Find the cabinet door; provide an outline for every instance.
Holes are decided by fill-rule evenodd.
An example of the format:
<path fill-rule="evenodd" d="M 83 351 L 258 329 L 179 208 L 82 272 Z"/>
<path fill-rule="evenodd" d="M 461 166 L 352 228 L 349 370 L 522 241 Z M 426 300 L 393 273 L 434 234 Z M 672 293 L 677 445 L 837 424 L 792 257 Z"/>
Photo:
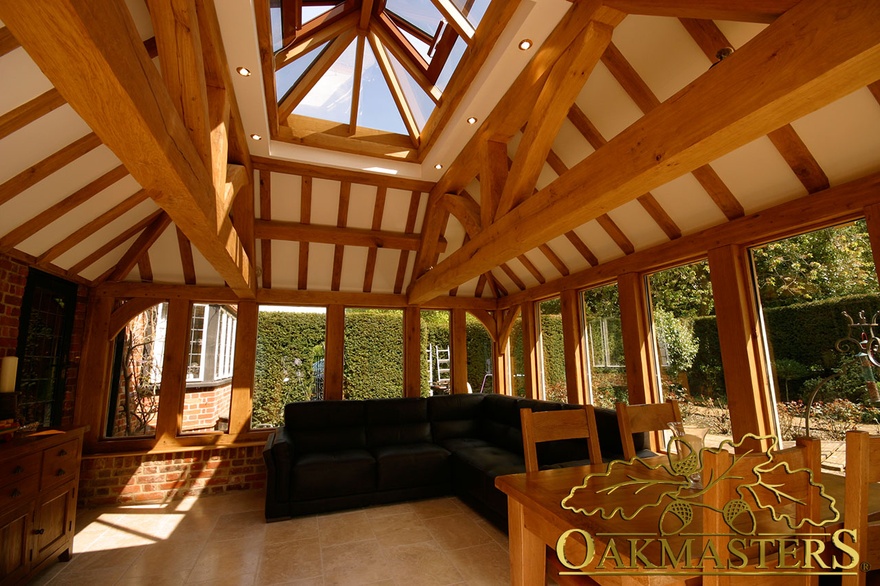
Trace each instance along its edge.
<path fill-rule="evenodd" d="M 29 570 L 29 551 L 28 544 L 32 526 L 31 521 L 34 508 L 34 501 L 32 500 L 19 507 L 9 510 L 0 516 L 0 584 L 14 584 L 27 574 Z"/>
<path fill-rule="evenodd" d="M 76 482 L 69 482 L 56 488 L 41 494 L 37 506 L 34 521 L 33 535 L 34 539 L 34 550 L 33 563 L 37 565 L 53 554 L 62 555 L 69 558 L 71 544 L 74 533 L 74 523 L 76 500 Z"/>

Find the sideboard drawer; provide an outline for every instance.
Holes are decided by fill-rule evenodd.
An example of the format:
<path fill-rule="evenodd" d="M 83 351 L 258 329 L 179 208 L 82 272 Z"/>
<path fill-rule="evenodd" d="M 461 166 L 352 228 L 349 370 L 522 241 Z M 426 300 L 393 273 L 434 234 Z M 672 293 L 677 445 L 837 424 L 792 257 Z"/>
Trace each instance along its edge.
<path fill-rule="evenodd" d="M 40 471 L 41 459 L 41 452 L 35 452 L 19 458 L 5 460 L 0 463 L 0 484 L 4 484 L 8 481 L 13 481 L 27 476 L 36 474 Z"/>
<path fill-rule="evenodd" d="M 13 480 L 0 487 L 0 509 L 14 505 L 19 502 L 25 502 L 33 497 L 38 493 L 40 476 L 34 473 L 24 477 Z"/>
<path fill-rule="evenodd" d="M 44 451 L 41 477 L 42 481 L 41 486 L 45 488 L 64 481 L 74 478 L 78 473 L 78 469 L 80 460 L 79 449 L 79 442 L 76 440 L 72 440 L 55 447 L 49 448 Z"/>

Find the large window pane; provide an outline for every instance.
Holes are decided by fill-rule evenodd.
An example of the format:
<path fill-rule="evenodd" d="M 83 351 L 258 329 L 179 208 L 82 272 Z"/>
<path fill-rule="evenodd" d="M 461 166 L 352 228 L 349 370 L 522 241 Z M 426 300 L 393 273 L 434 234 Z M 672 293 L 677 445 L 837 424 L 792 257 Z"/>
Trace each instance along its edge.
<path fill-rule="evenodd" d="M 482 392 L 489 393 L 493 392 L 493 371 L 492 340 L 489 333 L 478 319 L 467 313 L 466 322 L 467 366 L 468 370 L 467 380 L 472 392 Z"/>
<path fill-rule="evenodd" d="M 144 311 L 129 321 L 116 338 L 106 432 L 107 437 L 141 437 L 154 435 L 159 406 L 159 391 L 161 387 L 168 312 L 168 303 L 161 303 Z"/>
<path fill-rule="evenodd" d="M 613 408 L 617 402 L 628 402 L 627 384 L 617 285 L 609 285 L 582 292 L 585 334 L 588 349 L 587 353 L 589 385 L 592 396 L 589 401 L 598 407 Z"/>
<path fill-rule="evenodd" d="M 346 308 L 345 315 L 343 385 L 343 398 L 348 399 L 367 399 L 403 397 L 403 310 L 359 309 Z"/>
<path fill-rule="evenodd" d="M 562 325 L 561 306 L 559 297 L 537 303 L 539 319 L 539 342 L 541 350 L 542 399 L 560 402 L 568 402 L 565 369 L 565 356 Z"/>
<path fill-rule="evenodd" d="M 421 315 L 422 324 L 421 341 L 424 358 L 421 379 L 421 396 L 449 393 L 451 371 L 450 338 L 450 311 L 432 310 L 422 310 Z"/>
<path fill-rule="evenodd" d="M 778 413 L 780 434 L 785 442 L 805 433 L 806 402 L 818 388 L 811 413 L 811 435 L 823 438 L 823 456 L 829 469 L 842 468 L 845 454 L 844 436 L 847 430 L 861 427 L 874 433 L 879 414 L 870 399 L 871 379 L 878 377 L 878 370 L 867 363 L 867 356 L 860 356 L 857 343 L 837 345 L 838 340 L 850 336 L 861 342 L 861 328 L 849 328 L 845 312 L 858 323 L 862 311 L 868 323 L 880 308 L 880 294 L 865 221 L 860 221 L 808 233 L 768 244 L 752 251 Z"/>
<path fill-rule="evenodd" d="M 719 347 L 713 295 L 711 285 L 708 262 L 703 261 L 651 274 L 649 278 L 657 374 L 660 381 L 663 398 L 679 400 L 685 425 L 709 428 L 706 445 L 716 445 L 731 435 L 730 420 Z"/>
<path fill-rule="evenodd" d="M 181 433 L 197 433 L 209 431 L 228 431 L 231 402 L 231 389 L 237 320 L 237 307 L 215 304 L 193 304 L 191 315 L 191 326 L 188 347 L 187 382 L 181 428 Z"/>
<path fill-rule="evenodd" d="M 298 401 L 319 400 L 323 398 L 324 362 L 324 348 L 326 328 L 326 312 L 325 308 L 273 306 L 259 306 L 253 403 L 252 428 L 275 427 L 283 424 L 283 409 L 285 404 Z"/>
<path fill-rule="evenodd" d="M 522 322 L 521 316 L 517 316 L 512 327 L 508 342 L 509 346 L 511 388 L 512 396 L 526 397 L 526 390 Z"/>

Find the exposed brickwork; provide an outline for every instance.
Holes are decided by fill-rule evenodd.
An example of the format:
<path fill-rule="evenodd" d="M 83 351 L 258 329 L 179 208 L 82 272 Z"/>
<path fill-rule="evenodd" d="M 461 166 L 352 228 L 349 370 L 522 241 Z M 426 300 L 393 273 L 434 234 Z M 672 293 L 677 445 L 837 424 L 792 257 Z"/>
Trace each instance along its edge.
<path fill-rule="evenodd" d="M 28 266 L 0 253 L 0 357 L 16 354 L 19 331 L 19 323 L 23 298 L 28 272 Z"/>
<path fill-rule="evenodd" d="M 215 429 L 218 419 L 223 418 L 228 422 L 230 412 L 231 384 L 226 384 L 221 386 L 193 389 L 187 389 L 185 396 L 182 424 L 182 432 L 188 432 L 206 431 Z"/>
<path fill-rule="evenodd" d="M 113 504 L 165 502 L 189 496 L 211 495 L 225 492 L 264 488 L 266 480 L 266 473 L 262 455 L 262 446 L 244 447 L 182 452 L 178 453 L 95 457 L 87 457 L 82 464 L 79 494 L 79 506 L 86 507 Z"/>

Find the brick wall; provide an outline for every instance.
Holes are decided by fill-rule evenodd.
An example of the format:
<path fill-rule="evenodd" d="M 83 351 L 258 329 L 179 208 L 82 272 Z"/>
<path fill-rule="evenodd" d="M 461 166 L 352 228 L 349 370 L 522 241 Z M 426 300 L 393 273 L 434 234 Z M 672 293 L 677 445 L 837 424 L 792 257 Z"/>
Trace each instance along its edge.
<path fill-rule="evenodd" d="M 19 331 L 19 324 L 22 302 L 28 271 L 28 266 L 0 253 L 0 357 L 16 354 Z"/>
<path fill-rule="evenodd" d="M 227 424 L 230 413 L 231 383 L 220 386 L 191 389 L 186 389 L 182 422 L 182 431 L 186 433 L 213 430 L 219 418 L 226 418 Z"/>
<path fill-rule="evenodd" d="M 212 495 L 226 492 L 264 488 L 266 480 L 265 466 L 262 457 L 262 446 L 252 446 L 161 454 L 113 456 L 86 456 L 82 463 L 79 493 L 79 506 L 86 507 L 113 504 L 165 502 L 189 496 Z"/>

